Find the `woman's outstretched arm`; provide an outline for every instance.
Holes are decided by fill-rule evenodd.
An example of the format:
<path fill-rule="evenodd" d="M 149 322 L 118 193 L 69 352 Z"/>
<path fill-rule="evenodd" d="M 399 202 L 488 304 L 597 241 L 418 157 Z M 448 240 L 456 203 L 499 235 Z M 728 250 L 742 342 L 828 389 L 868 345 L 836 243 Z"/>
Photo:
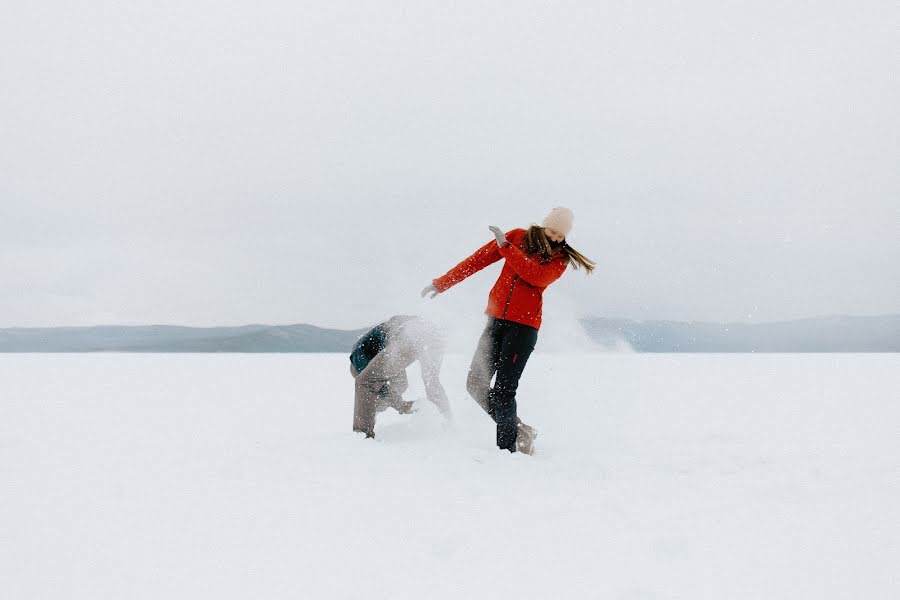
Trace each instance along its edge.
<path fill-rule="evenodd" d="M 463 280 L 493 263 L 501 260 L 501 255 L 496 243 L 493 241 L 487 243 L 457 265 L 451 269 L 444 275 L 435 279 L 432 283 L 437 291 L 441 292 L 445 291 Z"/>

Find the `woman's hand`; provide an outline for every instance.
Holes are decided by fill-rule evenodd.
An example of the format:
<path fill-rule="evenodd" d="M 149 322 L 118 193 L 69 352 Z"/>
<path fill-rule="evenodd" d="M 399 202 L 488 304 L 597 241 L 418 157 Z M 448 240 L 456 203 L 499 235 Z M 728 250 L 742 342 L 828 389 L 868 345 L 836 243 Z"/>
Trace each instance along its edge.
<path fill-rule="evenodd" d="M 423 298 L 430 294 L 430 298 L 434 298 L 440 293 L 433 284 L 430 284 L 422 290 L 421 295 Z"/>
<path fill-rule="evenodd" d="M 504 232 L 496 226 L 491 225 L 489 228 L 494 234 L 498 245 L 498 247 L 503 247 L 507 242 Z"/>

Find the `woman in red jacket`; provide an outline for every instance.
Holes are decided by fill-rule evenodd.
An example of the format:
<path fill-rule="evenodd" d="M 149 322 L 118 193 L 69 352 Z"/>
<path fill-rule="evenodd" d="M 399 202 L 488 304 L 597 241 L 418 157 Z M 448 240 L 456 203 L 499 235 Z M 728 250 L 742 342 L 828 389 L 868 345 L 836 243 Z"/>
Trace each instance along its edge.
<path fill-rule="evenodd" d="M 506 259 L 500 276 L 490 292 L 486 311 L 488 322 L 480 340 L 468 374 L 467 387 L 470 394 L 497 423 L 497 444 L 499 448 L 531 454 L 534 431 L 518 419 L 515 393 L 525 365 L 536 343 L 542 316 L 542 296 L 544 289 L 559 278 L 570 264 L 576 269 L 583 266 L 589 274 L 594 268 L 594 262 L 569 246 L 564 239 L 573 225 L 573 212 L 566 208 L 554 208 L 540 226 L 534 225 L 527 229 L 514 229 L 504 234 L 498 227 L 489 227 L 497 239 L 486 244 L 423 290 L 421 294 L 433 297 L 500 259 Z M 496 373 L 494 388 L 489 384 Z"/>

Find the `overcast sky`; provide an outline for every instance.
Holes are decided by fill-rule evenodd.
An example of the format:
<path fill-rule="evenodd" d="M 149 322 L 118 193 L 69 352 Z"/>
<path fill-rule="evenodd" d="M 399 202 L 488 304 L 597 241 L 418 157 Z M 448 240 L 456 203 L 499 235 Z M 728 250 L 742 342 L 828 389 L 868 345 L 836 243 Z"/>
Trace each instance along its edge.
<path fill-rule="evenodd" d="M 396 313 L 441 310 L 481 314 L 499 264 L 428 304 L 418 291 L 492 237 L 487 226 L 526 227 L 560 204 L 576 212 L 569 243 L 599 263 L 592 277 L 571 270 L 544 295 L 548 314 L 748 322 L 833 314 L 876 314 L 900 311 L 900 90 L 894 2 L 703 1 L 681 2 L 223 2 L 5 2 L 0 32 L 0 327 L 49 325 L 309 323 L 353 329 Z"/>

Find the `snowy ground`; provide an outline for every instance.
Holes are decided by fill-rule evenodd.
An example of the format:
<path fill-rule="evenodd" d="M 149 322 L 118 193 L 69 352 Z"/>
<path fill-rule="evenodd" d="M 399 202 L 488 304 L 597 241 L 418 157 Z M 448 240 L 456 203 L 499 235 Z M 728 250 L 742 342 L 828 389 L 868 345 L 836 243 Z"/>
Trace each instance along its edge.
<path fill-rule="evenodd" d="M 520 387 L 520 414 L 541 431 L 535 457 L 495 451 L 491 423 L 467 397 L 463 386 L 468 356 L 448 356 L 443 377 L 457 415 L 455 430 L 445 431 L 430 404 L 410 416 L 382 414 L 375 442 L 351 434 L 352 382 L 344 355 L 0 355 L 0 598 L 7 599 L 487 598 L 888 599 L 900 597 L 900 355 L 727 355 L 534 354 Z M 414 377 L 411 398 L 423 395 Z"/>

